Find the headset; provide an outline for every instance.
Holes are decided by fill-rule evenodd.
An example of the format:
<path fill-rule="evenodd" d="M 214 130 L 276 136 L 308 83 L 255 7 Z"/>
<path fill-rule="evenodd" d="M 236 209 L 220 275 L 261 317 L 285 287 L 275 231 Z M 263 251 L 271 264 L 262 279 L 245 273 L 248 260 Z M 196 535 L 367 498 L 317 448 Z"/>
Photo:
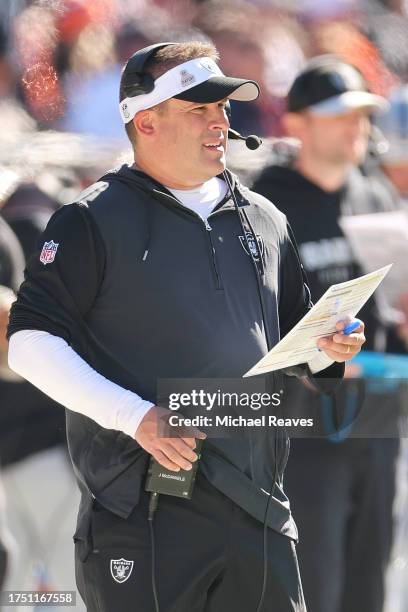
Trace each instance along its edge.
<path fill-rule="evenodd" d="M 130 98 L 145 94 L 151 93 L 154 89 L 154 82 L 155 80 L 151 74 L 144 72 L 145 67 L 149 60 L 154 57 L 157 51 L 167 46 L 177 44 L 173 42 L 159 43 L 153 44 L 134 53 L 128 61 L 124 69 L 122 77 L 122 89 L 127 97 Z M 262 140 L 255 135 L 245 137 L 230 128 L 228 131 L 229 138 L 237 140 L 243 140 L 248 148 L 252 150 L 256 149 L 262 144 Z M 230 109 L 227 116 L 230 118 Z"/>
<path fill-rule="evenodd" d="M 143 71 L 147 63 L 155 54 L 158 50 L 167 46 L 177 44 L 173 42 L 166 42 L 151 45 L 140 50 L 133 54 L 126 64 L 122 77 L 123 79 L 122 86 L 126 96 L 130 98 L 140 95 L 151 93 L 154 88 L 154 77 L 150 74 Z"/>
<path fill-rule="evenodd" d="M 262 139 L 255 135 L 250 135 L 246 137 L 229 127 L 228 131 L 228 135 L 229 139 L 236 140 L 240 140 L 244 141 L 248 149 L 252 150 L 256 150 L 262 143 Z M 228 116 L 230 117 L 230 113 Z"/>

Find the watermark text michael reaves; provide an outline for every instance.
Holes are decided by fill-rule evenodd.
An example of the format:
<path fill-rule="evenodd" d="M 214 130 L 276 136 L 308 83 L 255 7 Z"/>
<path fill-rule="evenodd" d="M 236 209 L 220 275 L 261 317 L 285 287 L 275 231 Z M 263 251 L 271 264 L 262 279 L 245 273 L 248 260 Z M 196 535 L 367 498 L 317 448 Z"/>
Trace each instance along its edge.
<path fill-rule="evenodd" d="M 210 412 L 215 407 L 247 407 L 257 411 L 263 407 L 278 407 L 281 403 L 281 393 L 252 393 L 222 392 L 218 390 L 215 392 L 207 392 L 203 390 L 194 390 L 189 392 L 179 393 L 170 393 L 169 400 L 168 408 L 175 411 L 185 407 L 200 407 Z"/>
<path fill-rule="evenodd" d="M 311 418 L 282 418 L 275 415 L 263 415 L 257 418 L 245 417 L 241 415 L 236 416 L 226 415 L 212 417 L 204 415 L 200 415 L 190 418 L 177 413 L 170 416 L 167 423 L 172 427 L 186 426 L 203 427 L 282 427 L 314 427 L 314 420 Z"/>

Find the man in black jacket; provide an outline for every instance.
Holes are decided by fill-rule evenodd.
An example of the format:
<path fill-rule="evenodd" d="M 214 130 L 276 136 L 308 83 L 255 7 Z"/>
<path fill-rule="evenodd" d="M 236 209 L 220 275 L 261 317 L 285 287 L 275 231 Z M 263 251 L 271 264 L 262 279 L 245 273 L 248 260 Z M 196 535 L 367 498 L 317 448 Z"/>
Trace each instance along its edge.
<path fill-rule="evenodd" d="M 70 451 L 82 495 L 75 541 L 78 585 L 89 610 L 131 610 L 192 611 L 256 610 L 262 584 L 262 522 L 266 522 L 268 579 L 264 598 L 280 612 L 305 610 L 293 542 L 298 536 L 281 483 L 287 448 L 277 454 L 274 429 L 254 447 L 249 436 L 230 440 L 207 439 L 192 501 L 162 496 L 155 520 L 157 604 L 150 589 L 151 573 L 147 494 L 142 490 L 149 454 L 170 470 L 190 469 L 197 458 L 194 439 L 205 437 L 199 430 L 163 438 L 157 426 L 170 412 L 160 406 L 160 379 L 239 378 L 309 310 L 309 299 L 297 253 L 284 218 L 270 203 L 241 186 L 225 167 L 228 121 L 226 110 L 228 99 L 248 101 L 258 97 L 257 83 L 225 77 L 218 68 L 216 50 L 210 45 L 193 42 L 159 45 L 137 52 L 128 62 L 122 75 L 120 111 L 135 152 L 135 163 L 108 174 L 79 197 L 78 202 L 57 212 L 45 231 L 43 248 L 31 265 L 11 316 L 9 362 L 15 369 L 67 407 L 67 428 Z M 357 353 L 364 341 L 363 324 L 350 337 L 340 333 L 345 324 L 339 323 L 338 332 L 323 342 L 329 365 L 315 379 L 342 377 L 343 362 Z"/>
<path fill-rule="evenodd" d="M 333 56 L 323 56 L 312 60 L 296 78 L 288 94 L 288 109 L 284 121 L 288 134 L 301 142 L 300 152 L 283 163 L 265 168 L 252 188 L 272 200 L 286 215 L 298 242 L 301 259 L 307 274 L 313 300 L 318 300 L 331 284 L 348 280 L 362 274 L 339 224 L 340 215 L 389 211 L 395 209 L 396 201 L 384 183 L 365 177 L 358 168 L 366 156 L 370 131 L 370 113 L 387 108 L 386 100 L 369 92 L 363 78 L 357 70 Z M 347 439 L 340 444 L 324 439 L 298 439 L 292 441 L 291 456 L 285 479 L 285 486 L 290 498 L 301 536 L 298 552 L 307 604 L 313 612 L 381 612 L 384 596 L 384 570 L 390 552 L 395 459 L 398 445 L 396 440 Z M 362 312 L 370 330 L 367 344 L 373 348 L 382 341 L 383 331 L 378 321 L 374 301 L 370 300 Z M 301 405 L 313 402 L 313 396 L 305 390 L 294 399 Z"/>

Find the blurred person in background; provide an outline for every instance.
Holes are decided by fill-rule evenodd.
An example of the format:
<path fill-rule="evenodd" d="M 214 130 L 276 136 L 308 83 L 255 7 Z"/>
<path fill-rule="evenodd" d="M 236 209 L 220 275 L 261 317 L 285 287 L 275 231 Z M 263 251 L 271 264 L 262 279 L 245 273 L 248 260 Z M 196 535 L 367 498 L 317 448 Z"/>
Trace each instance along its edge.
<path fill-rule="evenodd" d="M 394 90 L 390 97 L 390 107 L 387 112 L 380 116 L 376 117 L 376 124 L 381 131 L 382 137 L 377 156 L 379 167 L 398 194 L 408 215 L 408 85 L 402 85 Z M 396 502 L 394 511 L 395 519 L 395 534 L 392 555 L 393 562 L 389 570 L 386 605 L 385 612 L 405 612 L 407 608 L 408 595 L 408 438 L 402 438 L 398 469 L 399 476 Z M 406 320 L 398 325 L 398 339 L 403 341 L 406 353 L 408 349 L 408 287 L 401 297 L 397 307 L 405 316 Z M 402 352 L 399 343 L 394 342 L 390 350 Z M 408 76 L 408 63 L 405 71 Z"/>
<path fill-rule="evenodd" d="M 101 137 L 116 139 L 126 144 L 114 95 L 119 86 L 121 67 L 117 60 L 116 55 L 114 31 L 103 24 L 90 23 L 80 33 L 70 50 L 69 57 L 69 68 L 64 78 L 64 92 L 66 100 L 65 114 L 60 124 L 60 128 L 66 131 L 90 134 Z"/>
<path fill-rule="evenodd" d="M 60 129 L 76 133 L 89 134 L 106 139 L 115 139 L 124 147 L 129 143 L 122 127 L 115 97 L 119 87 L 122 66 L 134 48 L 142 48 L 164 37 L 163 33 L 174 40 L 184 40 L 192 37 L 188 24 L 181 28 L 171 15 L 150 4 L 148 12 L 140 11 L 133 18 L 118 24 L 88 22 L 85 26 L 80 21 L 81 28 L 75 39 L 71 39 L 69 46 L 65 44 L 66 67 L 63 79 L 63 89 L 66 101 L 65 114 L 60 123 Z M 65 33 L 64 22 L 67 18 L 66 13 L 59 26 L 61 33 Z M 205 38 L 203 34 L 197 31 L 195 38 Z M 86 11 L 86 7 L 81 8 Z"/>
<path fill-rule="evenodd" d="M 386 184 L 363 176 L 358 167 L 365 158 L 369 142 L 371 113 L 386 110 L 386 99 L 369 92 L 361 73 L 335 56 L 323 56 L 312 59 L 295 79 L 288 96 L 288 110 L 283 120 L 288 135 L 301 142 L 300 150 L 284 162 L 266 167 L 252 188 L 269 199 L 287 216 L 299 244 L 300 256 L 308 277 L 313 301 L 319 299 L 330 285 L 351 279 L 362 274 L 338 222 L 341 215 L 391 211 L 400 206 L 393 192 Z M 384 598 L 384 580 L 392 539 L 392 512 L 394 495 L 395 465 L 398 448 L 398 440 L 347 439 L 339 443 L 324 439 L 294 439 L 285 482 L 299 526 L 300 540 L 298 550 L 307 606 L 314 612 L 381 612 Z M 370 348 L 382 341 L 383 331 L 375 310 L 374 300 L 370 300 L 360 315 L 370 323 L 367 343 Z M 300 404 L 314 400 L 308 390 L 299 390 L 299 394 L 291 399 Z"/>
<path fill-rule="evenodd" d="M 23 273 L 25 260 L 24 255 L 17 237 L 3 218 L 0 211 L 0 284 L 11 288 L 16 293 L 23 279 Z"/>
<path fill-rule="evenodd" d="M 6 331 L 11 305 L 22 281 L 25 258 L 19 240 L 4 219 L 0 216 L 0 459 L 2 487 L 0 495 L 4 495 L 0 518 L 0 539 L 6 543 L 10 556 L 4 588 L 8 590 L 75 589 L 75 582 L 72 567 L 66 561 L 71 549 L 71 538 L 74 522 L 76 487 L 69 466 L 65 435 L 65 418 L 63 409 L 36 388 L 10 370 L 7 364 L 7 350 Z M 32 185 L 18 185 L 5 205 L 12 200 L 8 213 L 17 203 L 17 213 L 13 218 L 24 241 L 28 259 L 34 249 L 36 239 L 56 207 L 54 202 Z M 5 571 L 5 546 L 0 546 L 0 580 Z"/>
<path fill-rule="evenodd" d="M 252 134 L 267 135 L 278 131 L 279 116 L 281 110 L 279 105 L 275 108 L 273 100 L 269 93 L 265 83 L 267 64 L 265 41 L 267 40 L 266 27 L 270 21 L 268 15 L 246 2 L 227 2 L 211 1 L 202 5 L 201 9 L 195 17 L 194 24 L 208 36 L 220 51 L 221 65 L 223 71 L 233 76 L 239 73 L 243 77 L 252 79 L 260 84 L 261 93 L 258 99 L 254 102 L 250 113 L 240 105 L 231 100 L 231 124 L 234 129 L 245 134 Z M 258 36 L 252 35 L 255 30 Z"/>
<path fill-rule="evenodd" d="M 72 565 L 68 561 L 71 556 L 72 538 L 75 521 L 75 508 L 78 495 L 69 464 L 65 435 L 65 421 L 63 409 L 36 388 L 10 370 L 7 365 L 7 344 L 5 340 L 0 353 L 0 465 L 5 497 L 5 514 L 8 531 L 14 543 L 6 581 L 4 587 L 8 590 L 75 590 L 75 580 Z M 9 315 L 4 309 L 4 318 Z M 78 610 L 83 608 L 78 601 Z"/>
<path fill-rule="evenodd" d="M 3 453 L 3 441 L 0 433 L 0 592 L 2 591 L 6 580 L 10 572 L 10 567 L 14 566 L 18 551 L 16 543 L 10 532 L 6 516 L 7 512 L 7 502 L 2 479 L 2 464 L 1 457 Z M 8 343 L 6 337 L 7 326 L 9 321 L 9 312 L 12 304 L 16 297 L 14 291 L 0 283 L 0 397 L 1 407 L 0 414 L 2 415 L 5 407 L 2 394 L 2 382 L 9 374 L 13 376 L 7 365 L 7 357 Z M 0 252 L 0 267 L 4 260 L 4 253 Z M 0 429 L 3 420 L 0 416 Z M 0 231 L 0 248 L 2 241 Z"/>
<path fill-rule="evenodd" d="M 403 85 L 393 90 L 389 98 L 390 106 L 388 111 L 376 119 L 376 124 L 380 129 L 385 138 L 385 145 L 379 153 L 378 160 L 380 167 L 385 175 L 394 187 L 408 210 L 408 85 Z"/>
<path fill-rule="evenodd" d="M 8 344 L 6 338 L 6 333 L 11 305 L 15 298 L 15 293 L 23 280 L 24 256 L 17 238 L 0 214 L 0 381 L 2 380 L 3 372 L 8 370 L 7 361 L 7 354 Z M 5 515 L 6 513 L 5 498 L 0 470 L 0 590 L 9 571 L 10 557 L 14 559 L 14 544 L 8 529 Z M 3 398 L 0 390 L 0 416 L 4 410 Z M 2 443 L 0 439 L 0 459 L 2 452 Z"/>
<path fill-rule="evenodd" d="M 14 550 L 14 543 L 11 537 L 7 526 L 6 517 L 6 503 L 2 480 L 2 475 L 0 469 L 0 592 L 2 591 L 4 583 L 9 570 L 10 560 L 13 556 Z M 6 338 L 6 333 L 9 317 L 9 312 L 11 305 L 15 298 L 15 294 L 10 288 L 0 284 L 0 379 L 1 381 L 3 371 L 6 369 L 8 344 Z M 0 267 L 4 260 L 4 253 L 0 252 Z M 2 449 L 0 442 L 0 458 Z M 0 248 L 1 246 L 1 231 L 0 233 Z M 0 401 L 2 399 L 0 390 Z M 3 409 L 3 402 L 0 407 Z"/>
<path fill-rule="evenodd" d="M 40 5 L 36 3 L 32 3 L 16 16 L 10 36 L 13 47 L 13 67 L 18 78 L 16 95 L 26 110 L 41 128 L 45 128 L 53 126 L 64 111 L 64 103 L 59 80 L 55 65 L 55 56 L 57 45 L 57 40 L 55 26 L 55 6 L 50 3 Z"/>
<path fill-rule="evenodd" d="M 59 204 L 34 183 L 21 183 L 9 196 L 4 203 L 2 210 L 3 216 L 15 233 L 23 250 L 27 262 L 36 248 L 38 238 L 44 230 L 52 214 L 59 208 Z"/>
<path fill-rule="evenodd" d="M 361 8 L 361 17 L 359 21 L 362 30 L 373 43 L 381 56 L 388 69 L 403 83 L 408 82 L 408 6 L 406 0 L 365 0 Z"/>
<path fill-rule="evenodd" d="M 11 57 L 11 47 L 10 34 L 5 30 L 4 26 L 0 21 L 0 115 L 4 128 L 2 132 L 2 138 L 5 139 L 13 138 L 14 133 L 20 131 L 30 132 L 35 129 L 36 125 L 34 119 L 27 112 L 18 96 L 18 76 L 16 67 Z M 3 155 L 6 153 L 3 149 Z"/>
<path fill-rule="evenodd" d="M 385 139 L 377 156 L 380 169 L 396 191 L 397 196 L 401 201 L 403 208 L 408 212 L 408 85 L 402 85 L 394 90 L 389 98 L 390 104 L 388 111 L 376 119 L 376 123 Z M 398 338 L 403 341 L 405 351 L 408 351 L 408 287 L 406 292 L 401 295 L 398 306 L 405 315 L 406 320 L 398 326 Z M 390 348 L 395 352 L 403 352 L 398 342 Z"/>
<path fill-rule="evenodd" d="M 150 3 L 148 8 L 139 3 L 139 7 L 129 7 L 128 16 L 123 7 L 117 6 L 117 12 L 114 8 L 115 2 L 110 2 L 111 16 L 104 14 L 103 7 L 99 7 L 99 19 L 94 19 L 96 10 L 88 3 L 66 2 L 63 13 L 57 18 L 56 25 L 59 36 L 58 54 L 58 65 L 64 69 L 61 78 L 65 101 L 65 113 L 59 124 L 60 129 L 77 133 L 90 134 L 106 139 L 115 139 L 125 147 L 128 143 L 122 128 L 114 93 L 118 91 L 123 64 L 135 48 L 142 48 L 162 38 L 161 32 L 171 32 L 177 23 L 163 10 Z"/>

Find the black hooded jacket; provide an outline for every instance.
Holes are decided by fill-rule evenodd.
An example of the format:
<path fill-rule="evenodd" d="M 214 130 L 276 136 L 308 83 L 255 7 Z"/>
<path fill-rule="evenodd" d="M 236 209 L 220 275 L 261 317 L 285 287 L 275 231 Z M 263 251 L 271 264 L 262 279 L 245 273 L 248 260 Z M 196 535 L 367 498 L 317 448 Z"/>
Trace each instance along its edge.
<path fill-rule="evenodd" d="M 391 189 L 375 177 L 364 176 L 358 168 L 351 169 L 343 186 L 336 190 L 329 192 L 324 190 L 301 174 L 288 161 L 288 165 L 275 164 L 265 168 L 253 185 L 253 190 L 274 202 L 278 209 L 285 214 L 294 232 L 303 264 L 305 268 L 313 301 L 320 298 L 330 285 L 346 281 L 359 276 L 364 273 L 355 258 L 350 245 L 339 224 L 340 217 L 344 215 L 366 214 L 391 211 L 398 208 L 398 204 Z M 375 300 L 371 298 L 358 315 L 365 321 L 367 340 L 364 348 L 369 350 L 374 348 L 376 332 L 381 326 L 376 309 Z"/>
<path fill-rule="evenodd" d="M 159 400 L 156 387 L 161 379 L 194 378 L 239 378 L 291 329 L 310 307 L 308 293 L 295 246 L 290 238 L 285 217 L 266 199 L 241 186 L 233 175 L 229 175 L 246 232 L 255 232 L 263 261 L 257 273 L 243 241 L 242 228 L 232 199 L 228 195 L 205 221 L 184 206 L 162 186 L 140 172 L 124 166 L 107 175 L 81 195 L 77 202 L 64 207 L 53 216 L 42 238 L 42 243 L 52 241 L 58 245 L 54 262 L 43 265 L 38 254 L 30 263 L 16 303 L 12 309 L 9 335 L 21 329 L 43 330 L 63 338 L 96 370 L 111 380 L 155 403 Z M 126 518 L 138 502 L 140 489 L 147 467 L 148 455 L 133 439 L 119 431 L 105 429 L 80 414 L 67 411 L 67 430 L 70 452 L 82 493 L 77 537 L 86 537 L 86 513 L 93 497 L 111 511 Z M 281 533 L 296 538 L 297 533 L 282 486 L 282 473 L 287 455 L 287 440 L 275 457 L 275 429 L 268 429 L 254 447 L 249 436 L 237 440 L 207 439 L 200 467 L 210 482 L 262 522 L 277 460 L 279 467 L 279 476 L 267 523 Z M 342 376 L 343 367 L 335 365 L 325 371 L 326 376 Z"/>

